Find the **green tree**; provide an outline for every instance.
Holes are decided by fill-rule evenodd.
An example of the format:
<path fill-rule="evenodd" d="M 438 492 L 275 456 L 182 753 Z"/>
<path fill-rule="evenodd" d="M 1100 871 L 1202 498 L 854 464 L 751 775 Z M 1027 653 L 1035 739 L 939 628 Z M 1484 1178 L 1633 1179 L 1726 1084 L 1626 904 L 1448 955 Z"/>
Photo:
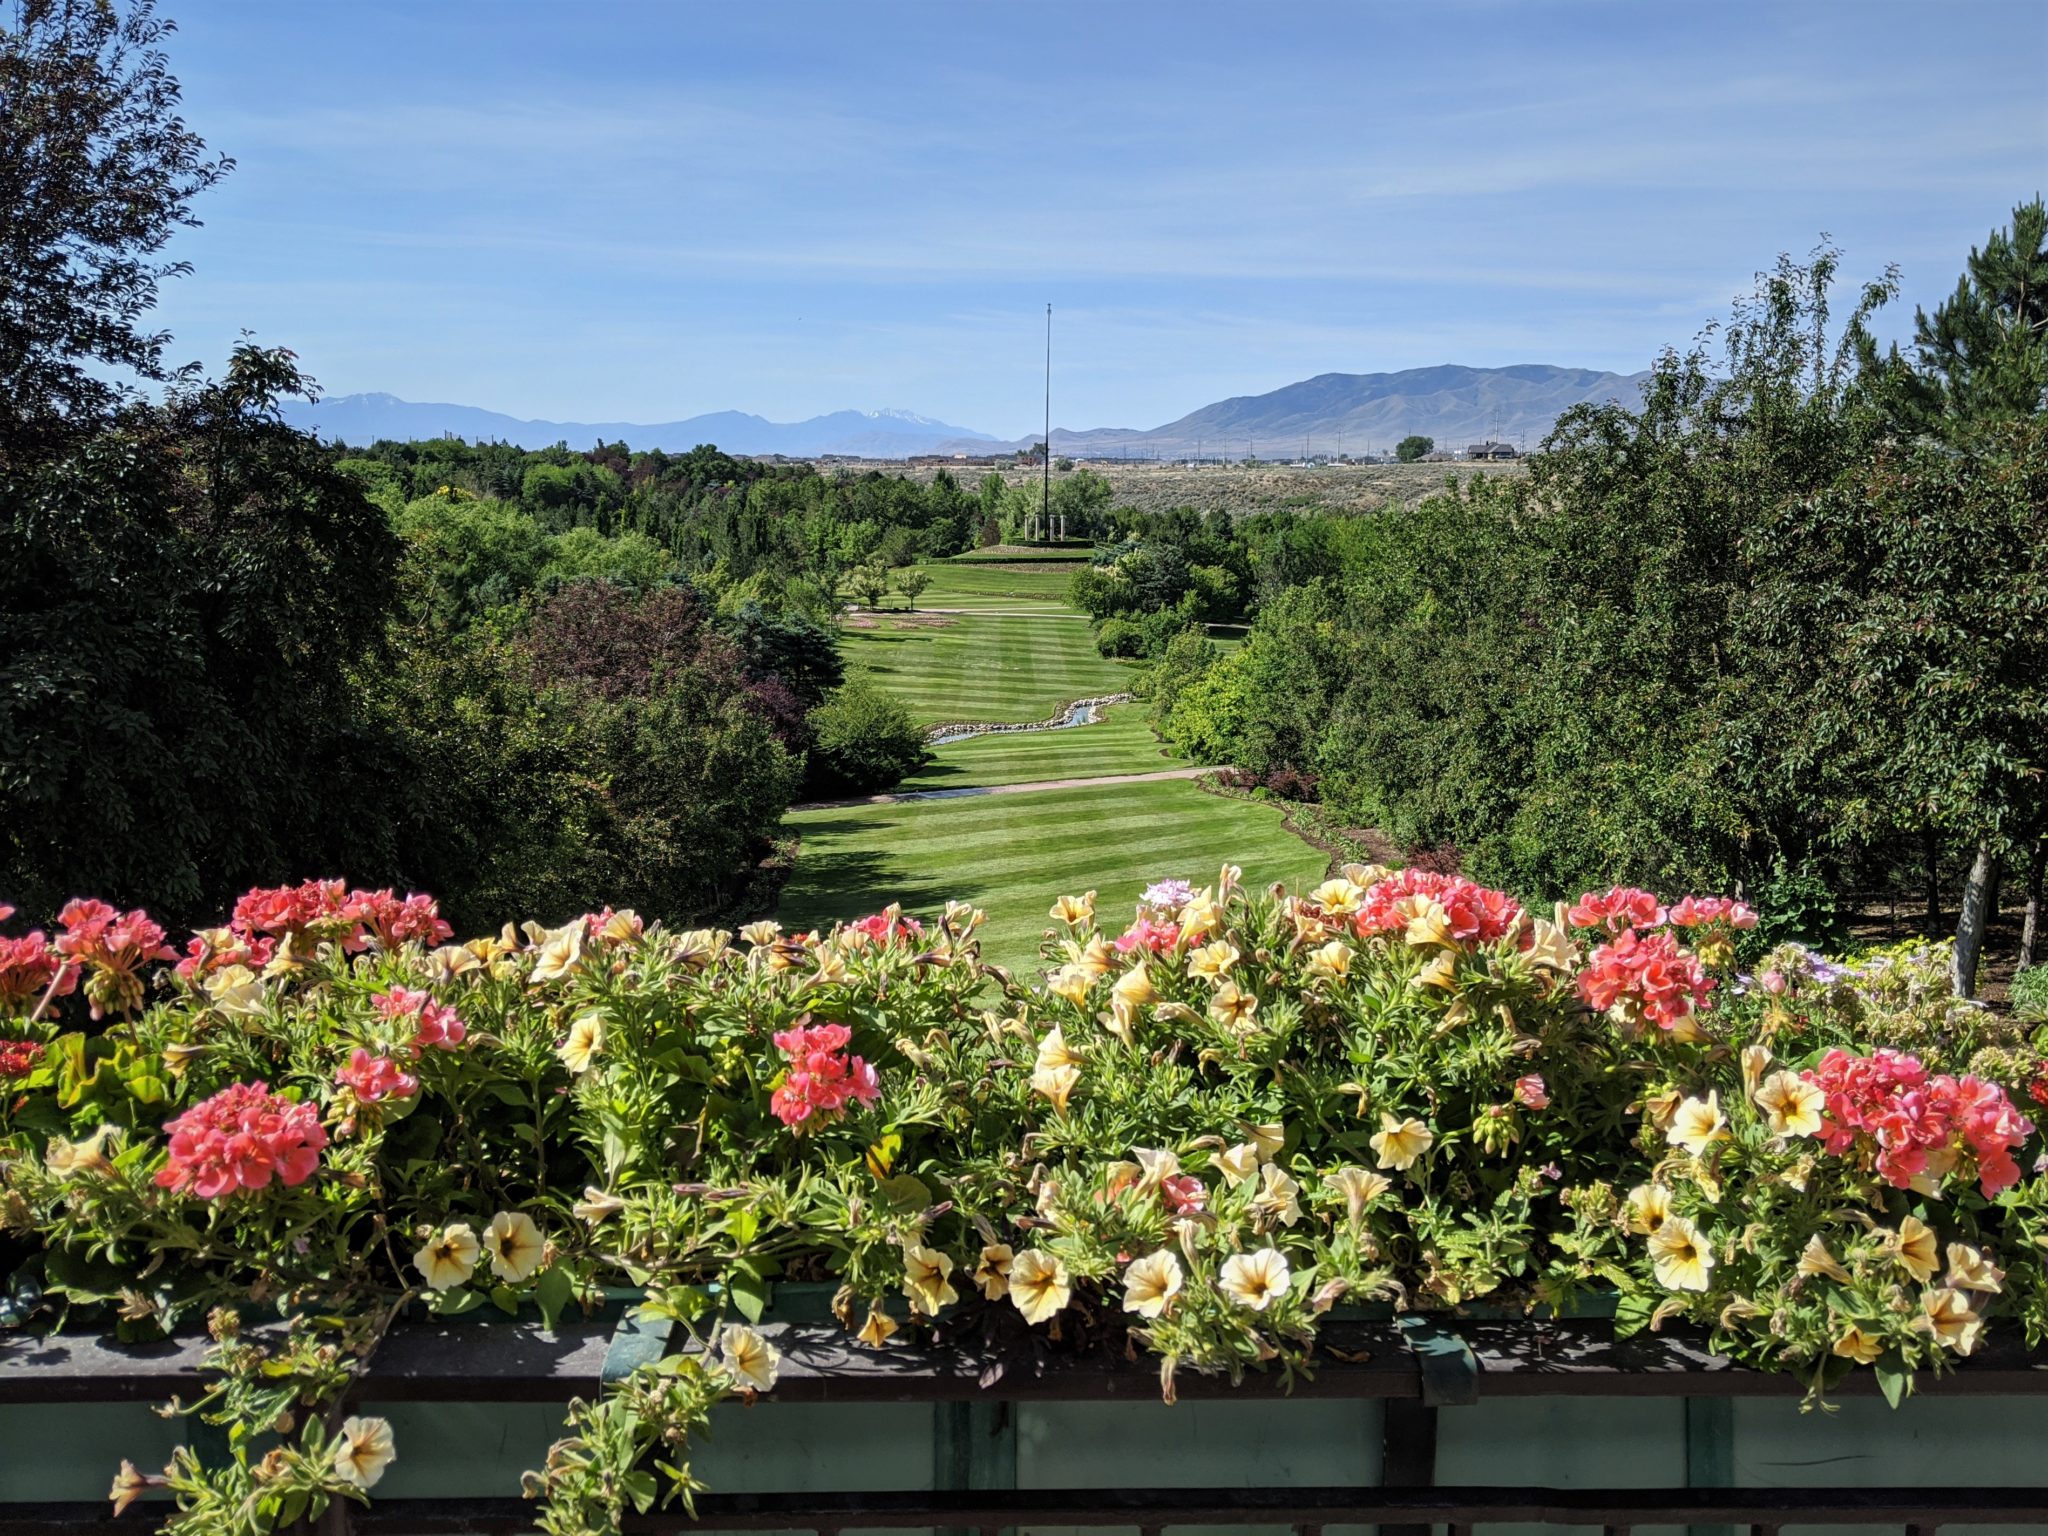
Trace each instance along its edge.
<path fill-rule="evenodd" d="M 159 44 L 173 25 L 156 17 L 150 0 L 118 6 L 63 0 L 24 0 L 0 18 L 0 465 L 56 453 L 132 395 L 123 375 L 159 382 L 193 374 L 166 368 L 167 333 L 144 328 L 161 280 L 188 272 L 189 264 L 162 256 L 176 230 L 197 225 L 190 202 L 230 171 L 232 161 L 212 156 L 178 116 L 179 89 Z"/>
<path fill-rule="evenodd" d="M 808 766 L 808 791 L 817 795 L 866 793 L 888 788 L 923 765 L 929 757 L 924 731 L 916 725 L 903 703 L 862 676 L 854 676 L 808 716 L 813 739 Z"/>
<path fill-rule="evenodd" d="M 1395 452 L 1398 461 L 1404 463 L 1418 462 L 1434 450 L 1435 444 L 1433 438 L 1421 435 L 1411 435 L 1406 437 L 1397 444 Z"/>
<path fill-rule="evenodd" d="M 885 568 L 873 565 L 862 565 L 853 570 L 847 580 L 848 588 L 861 605 L 870 609 L 877 609 L 890 590 L 889 571 Z"/>
<path fill-rule="evenodd" d="M 928 571 L 920 567 L 913 566 L 901 570 L 896 577 L 896 587 L 906 600 L 907 606 L 914 611 L 917 598 L 929 587 L 931 578 Z"/>

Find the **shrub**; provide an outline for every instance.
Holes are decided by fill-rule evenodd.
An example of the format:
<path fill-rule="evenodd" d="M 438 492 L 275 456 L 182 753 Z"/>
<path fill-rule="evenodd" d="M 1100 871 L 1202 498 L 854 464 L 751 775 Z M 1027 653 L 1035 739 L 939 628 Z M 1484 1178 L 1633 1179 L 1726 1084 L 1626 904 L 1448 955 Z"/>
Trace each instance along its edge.
<path fill-rule="evenodd" d="M 867 793 L 887 788 L 922 766 L 929 757 L 925 734 L 899 700 L 858 675 L 843 685 L 808 717 L 813 743 L 810 753 L 807 792 L 817 796 Z"/>
<path fill-rule="evenodd" d="M 1096 643 L 1098 651 L 1105 658 L 1135 658 L 1145 653 L 1145 635 L 1138 625 L 1121 618 L 1107 618 L 1096 627 Z"/>
<path fill-rule="evenodd" d="M 2011 1002 L 2016 1015 L 2031 1022 L 2048 1023 L 2048 965 L 2034 965 L 2021 970 L 2015 974 L 2011 987 Z"/>

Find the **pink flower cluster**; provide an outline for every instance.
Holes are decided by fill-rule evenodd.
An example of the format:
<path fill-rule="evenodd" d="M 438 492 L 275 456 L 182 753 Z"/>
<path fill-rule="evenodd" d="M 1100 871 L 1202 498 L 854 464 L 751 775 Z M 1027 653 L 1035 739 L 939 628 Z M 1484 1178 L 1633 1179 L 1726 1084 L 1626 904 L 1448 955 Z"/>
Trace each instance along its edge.
<path fill-rule="evenodd" d="M 416 1077 L 406 1073 L 390 1058 L 373 1054 L 359 1045 L 351 1050 L 348 1062 L 336 1072 L 336 1083 L 349 1089 L 360 1103 L 373 1103 L 389 1098 L 405 1099 L 413 1096 L 418 1086 Z"/>
<path fill-rule="evenodd" d="M 1638 888 L 1616 886 L 1604 893 L 1586 892 L 1568 911 L 1568 921 L 1576 927 L 1603 927 L 1617 934 L 1632 928 L 1651 928 L 1663 924 L 1667 918 L 1667 911 L 1654 894 Z"/>
<path fill-rule="evenodd" d="M 57 995 L 66 995 L 76 989 L 78 968 L 68 966 L 50 946 L 44 933 L 39 930 L 17 938 L 0 937 L 0 1013 L 11 1014 L 28 1012 L 38 1003 L 53 981 L 57 979 Z"/>
<path fill-rule="evenodd" d="M 898 914 L 893 918 L 887 912 L 868 915 L 846 925 L 848 935 L 857 935 L 863 940 L 885 945 L 900 939 L 921 937 L 923 927 L 919 920 Z"/>
<path fill-rule="evenodd" d="M 2021 1172 L 2012 1154 L 2034 1130 L 1997 1085 L 1972 1076 L 1930 1075 L 1915 1056 L 1887 1048 L 1859 1057 L 1838 1048 L 1827 1051 L 1818 1067 L 1801 1075 L 1825 1094 L 1827 1103 L 1821 1131 L 1822 1146 L 1837 1156 L 1859 1150 L 1870 1155 L 1877 1172 L 1895 1187 L 1907 1188 L 1916 1176 L 1943 1177 L 1965 1148 L 1974 1156 L 1981 1191 L 1989 1199 L 2018 1181 Z"/>
<path fill-rule="evenodd" d="M 1128 954 L 1141 947 L 1152 953 L 1163 953 L 1172 949 L 1178 942 L 1181 935 L 1179 927 L 1174 922 L 1158 920 L 1147 911 L 1141 911 L 1132 925 L 1114 941 L 1114 947 L 1119 954 Z"/>
<path fill-rule="evenodd" d="M 1207 1189 L 1200 1178 L 1191 1174 L 1175 1174 L 1164 1178 L 1159 1185 L 1161 1199 L 1168 1211 L 1177 1216 L 1202 1212 L 1206 1206 Z"/>
<path fill-rule="evenodd" d="M 1546 1109 L 1551 1102 L 1546 1083 L 1541 1074 L 1531 1073 L 1517 1079 L 1514 1088 L 1514 1099 L 1526 1108 L 1535 1111 Z"/>
<path fill-rule="evenodd" d="M 45 1047 L 39 1042 L 31 1040 L 0 1040 L 0 1079 L 8 1079 L 27 1075 L 36 1065 L 45 1053 Z"/>
<path fill-rule="evenodd" d="M 390 889 L 377 891 L 349 890 L 341 880 L 308 880 L 296 886 L 252 889 L 237 900 L 229 928 L 246 943 L 265 935 L 274 939 L 301 934 L 319 940 L 338 940 L 347 951 L 358 952 L 373 943 L 390 950 L 414 938 L 432 946 L 452 936 L 452 928 L 440 916 L 434 899 L 417 893 L 399 899 Z"/>
<path fill-rule="evenodd" d="M 139 908 L 123 913 L 103 901 L 73 899 L 58 913 L 61 931 L 51 947 L 63 958 L 81 963 L 90 971 L 86 986 L 92 1017 L 99 1018 L 106 1012 L 127 1012 L 141 1005 L 144 991 L 138 971 L 149 961 L 176 960 L 176 953 L 165 942 L 165 931 Z"/>
<path fill-rule="evenodd" d="M 832 1122 L 843 1114 L 849 1100 L 868 1107 L 877 1101 L 881 1090 L 877 1071 L 860 1057 L 844 1054 L 852 1036 L 844 1025 L 826 1024 L 795 1027 L 775 1034 L 772 1041 L 791 1063 L 771 1098 L 771 1109 L 778 1119 L 801 1134 Z"/>
<path fill-rule="evenodd" d="M 1739 900 L 1724 897 L 1687 895 L 1672 907 L 1668 915 L 1671 925 L 1687 928 L 1713 927 L 1724 924 L 1740 931 L 1757 927 L 1758 917 L 1755 911 Z"/>
<path fill-rule="evenodd" d="M 374 995 L 371 1000 L 378 1013 L 387 1020 L 397 1021 L 411 1017 L 416 1032 L 409 1046 L 401 1047 L 416 1053 L 419 1048 L 435 1047 L 453 1051 L 466 1037 L 466 1026 L 453 1006 L 437 1001 L 426 991 L 394 986 L 385 991 Z"/>
<path fill-rule="evenodd" d="M 1707 976 L 1697 957 L 1681 947 L 1669 931 L 1655 931 L 1646 936 L 1627 926 L 1610 941 L 1597 947 L 1576 980 L 1581 996 L 1592 1008 L 1604 1012 L 1618 1006 L 1633 1019 L 1649 1020 L 1665 1031 L 1679 1030 L 1706 1000 L 1715 983 Z"/>
<path fill-rule="evenodd" d="M 210 1200 L 243 1189 L 262 1189 L 274 1178 L 289 1188 L 303 1183 L 315 1173 L 328 1138 L 316 1107 L 271 1094 L 264 1082 L 234 1084 L 168 1122 L 169 1160 L 156 1177 L 157 1185 Z"/>
<path fill-rule="evenodd" d="M 1366 892 L 1354 925 L 1361 936 L 1402 931 L 1410 919 L 1399 907 L 1411 897 L 1426 898 L 1441 907 L 1449 918 L 1451 936 L 1462 943 L 1492 944 L 1516 931 L 1523 918 L 1523 908 L 1506 893 L 1480 885 L 1464 877 L 1409 867 L 1376 881 Z"/>

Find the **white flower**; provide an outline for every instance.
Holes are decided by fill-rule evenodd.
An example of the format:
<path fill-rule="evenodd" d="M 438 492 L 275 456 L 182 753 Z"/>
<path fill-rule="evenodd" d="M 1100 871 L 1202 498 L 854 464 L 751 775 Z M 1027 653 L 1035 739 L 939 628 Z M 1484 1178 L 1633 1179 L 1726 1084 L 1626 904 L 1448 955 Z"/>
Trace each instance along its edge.
<path fill-rule="evenodd" d="M 545 1242 L 534 1221 L 523 1212 L 501 1212 L 493 1216 L 482 1241 L 482 1246 L 490 1255 L 492 1271 L 501 1279 L 514 1283 L 524 1281 L 539 1267 L 544 1256 Z"/>
<path fill-rule="evenodd" d="M 721 1336 L 721 1349 L 725 1363 L 734 1375 L 754 1390 L 770 1391 L 776 1383 L 781 1355 L 779 1351 L 752 1328 L 738 1323 L 727 1327 Z"/>
<path fill-rule="evenodd" d="M 1068 1274 L 1062 1261 L 1051 1255 L 1035 1250 L 1026 1250 L 1011 1261 L 1007 1277 L 1010 1297 L 1029 1324 L 1036 1324 L 1050 1318 L 1066 1306 L 1071 1294 Z"/>
<path fill-rule="evenodd" d="M 593 1223 L 600 1222 L 626 1208 L 626 1201 L 593 1185 L 586 1187 L 582 1199 L 572 1206 L 572 1213 L 581 1220 Z"/>
<path fill-rule="evenodd" d="M 358 1488 L 369 1489 L 379 1481 L 390 1463 L 396 1458 L 391 1424 L 381 1417 L 349 1417 L 343 1424 L 332 1451 L 332 1468 L 342 1480 Z"/>
<path fill-rule="evenodd" d="M 1275 1300 L 1284 1297 L 1289 1291 L 1292 1278 L 1287 1260 L 1278 1250 L 1270 1247 L 1253 1253 L 1235 1255 L 1224 1262 L 1219 1283 L 1224 1292 L 1240 1305 L 1256 1311 L 1266 1311 Z"/>
<path fill-rule="evenodd" d="M 1171 1251 L 1162 1249 L 1136 1260 L 1127 1268 L 1125 1276 L 1126 1286 L 1123 1309 L 1147 1318 L 1157 1318 L 1162 1314 L 1181 1290 L 1183 1278 L 1180 1263 Z"/>
<path fill-rule="evenodd" d="M 1286 1226 L 1296 1225 L 1301 1215 L 1297 1182 L 1277 1165 L 1267 1164 L 1262 1170 L 1262 1188 L 1250 1203 L 1264 1227 L 1276 1222 Z"/>
<path fill-rule="evenodd" d="M 466 1282 L 477 1265 L 481 1250 L 475 1231 L 466 1223 L 453 1223 L 433 1234 L 415 1254 L 412 1262 L 430 1288 L 437 1291 L 446 1290 Z"/>

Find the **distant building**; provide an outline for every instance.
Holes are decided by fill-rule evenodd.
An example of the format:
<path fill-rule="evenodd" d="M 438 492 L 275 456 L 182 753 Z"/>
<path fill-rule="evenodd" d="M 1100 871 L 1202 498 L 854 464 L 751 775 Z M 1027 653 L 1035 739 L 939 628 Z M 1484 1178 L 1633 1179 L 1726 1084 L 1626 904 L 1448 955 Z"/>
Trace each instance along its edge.
<path fill-rule="evenodd" d="M 1514 445 L 1494 440 L 1469 445 L 1464 456 L 1469 460 L 1514 460 L 1520 456 Z"/>

